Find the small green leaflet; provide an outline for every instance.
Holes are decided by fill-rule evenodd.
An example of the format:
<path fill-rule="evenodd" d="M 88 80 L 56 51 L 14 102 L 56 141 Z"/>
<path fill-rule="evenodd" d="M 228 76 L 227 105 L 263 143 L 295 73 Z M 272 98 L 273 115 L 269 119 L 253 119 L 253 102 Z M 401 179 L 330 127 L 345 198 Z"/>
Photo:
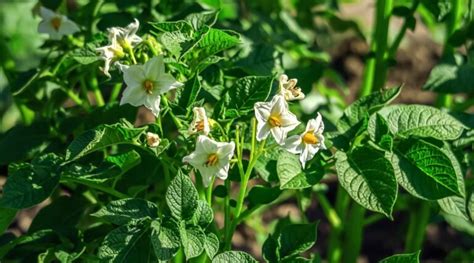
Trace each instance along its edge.
<path fill-rule="evenodd" d="M 179 171 L 175 178 L 171 182 L 166 193 L 166 201 L 173 217 L 179 220 L 183 220 L 190 219 L 194 214 L 197 208 L 198 204 L 198 193 L 195 187 L 190 178 L 186 176 L 180 171 Z"/>
<path fill-rule="evenodd" d="M 228 263 L 232 262 L 245 263 L 255 263 L 259 262 L 257 261 L 251 256 L 247 253 L 239 251 L 228 251 L 218 255 L 213 258 L 212 263 Z"/>
<path fill-rule="evenodd" d="M 206 238 L 204 243 L 204 247 L 208 257 L 212 259 L 217 253 L 219 249 L 219 240 L 217 236 L 213 233 L 210 233 L 206 235 Z"/>
<path fill-rule="evenodd" d="M 419 262 L 420 251 L 417 252 L 408 254 L 397 254 L 384 259 L 378 262 L 381 263 L 419 263 L 420 261 Z"/>
<path fill-rule="evenodd" d="M 146 127 L 140 128 L 134 128 L 131 124 L 124 120 L 122 122 L 111 125 L 102 125 L 92 130 L 87 131 L 76 138 L 74 140 L 69 146 L 66 152 L 66 160 L 71 161 L 77 159 L 94 151 L 100 150 L 112 145 L 121 144 L 134 144 L 139 137 L 146 131 Z"/>
<path fill-rule="evenodd" d="M 154 220 L 151 225 L 152 229 L 151 237 L 150 237 L 155 254 L 158 259 L 162 261 L 167 261 L 173 258 L 178 251 L 181 246 L 180 236 L 179 235 L 178 226 L 173 222 L 169 220 L 165 220 L 161 224 L 158 220 Z"/>
<path fill-rule="evenodd" d="M 213 220 L 214 216 L 212 208 L 209 206 L 207 202 L 202 200 L 198 200 L 197 207 L 197 208 L 191 220 L 193 224 L 202 227 L 204 230 Z"/>
<path fill-rule="evenodd" d="M 280 183 L 280 189 L 301 189 L 310 187 L 315 184 L 321 179 L 322 175 L 322 170 L 319 170 L 321 177 L 314 173 L 305 172 L 302 170 L 300 162 L 298 156 L 290 153 L 286 151 L 282 151 L 277 161 L 277 173 Z"/>
<path fill-rule="evenodd" d="M 141 220 L 137 221 L 131 221 L 129 224 L 123 225 L 115 229 L 108 233 L 98 251 L 98 256 L 102 261 L 111 262 L 118 262 L 122 263 L 131 262 L 149 262 L 152 253 L 150 243 L 150 222 L 146 220 Z"/>
<path fill-rule="evenodd" d="M 230 99 L 228 105 L 228 109 L 232 109 L 239 113 L 239 112 L 243 113 L 248 112 L 252 110 L 256 102 L 262 101 L 266 101 L 271 92 L 273 80 L 273 76 L 249 76 L 238 79 L 234 84 L 229 90 L 228 94 Z"/>
<path fill-rule="evenodd" d="M 366 208 L 373 211 L 381 213 L 392 219 L 392 211 L 397 197 L 398 187 L 392 166 L 389 160 L 385 157 L 384 153 L 369 147 L 365 146 L 354 149 L 353 153 L 347 154 L 341 151 L 336 152 L 336 168 L 340 184 L 357 203 Z"/>
<path fill-rule="evenodd" d="M 379 112 L 385 119 L 392 134 L 401 137 L 415 136 L 424 137 L 429 137 L 441 140 L 453 140 L 458 138 L 462 133 L 465 126 L 453 117 L 431 106 L 419 105 L 396 105 L 392 106 L 389 106 L 379 111 Z M 371 128 L 369 132 L 371 138 L 375 138 L 375 129 Z M 375 117 L 371 117 L 370 122 L 376 122 Z M 374 127 L 377 125 L 373 123 L 369 126 Z"/>
<path fill-rule="evenodd" d="M 204 248 L 204 244 L 206 237 L 203 231 L 199 227 L 191 226 L 187 227 L 183 224 L 181 224 L 179 229 L 180 237 L 186 259 L 190 259 L 199 256 L 203 252 Z"/>
<path fill-rule="evenodd" d="M 3 190 L 3 195 L 0 201 L 0 207 L 16 209 L 21 209 L 33 206 L 41 202 L 50 196 L 59 183 L 60 175 L 58 168 L 61 160 L 59 157 L 53 154 L 47 154 L 34 159 L 31 164 L 27 163 L 20 165 L 9 176 Z"/>

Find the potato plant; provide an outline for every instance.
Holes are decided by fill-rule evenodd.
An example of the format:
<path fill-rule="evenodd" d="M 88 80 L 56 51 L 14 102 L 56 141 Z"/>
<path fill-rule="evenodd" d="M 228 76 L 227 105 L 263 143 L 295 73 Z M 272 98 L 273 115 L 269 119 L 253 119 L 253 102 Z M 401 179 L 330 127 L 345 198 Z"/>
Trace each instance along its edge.
<path fill-rule="evenodd" d="M 18 69 L 12 45 L 1 32 L 2 68 L 12 103 L 19 113 L 19 120 L 0 136 L 0 174 L 6 176 L 0 199 L 0 262 L 357 262 L 364 240 L 365 228 L 378 222 L 403 224 L 402 249 L 372 260 L 383 262 L 417 262 L 430 256 L 422 249 L 428 223 L 448 224 L 473 244 L 474 227 L 472 98 L 474 82 L 472 1 L 452 0 L 374 1 L 374 23 L 361 28 L 356 22 L 340 16 L 339 8 L 343 1 L 187 1 L 40 0 L 30 13 L 23 11 L 22 16 L 36 16 L 35 32 L 43 44 L 28 56 L 37 56 L 38 65 Z M 407 32 L 421 25 L 433 30 L 442 28 L 444 32 L 442 57 L 421 88 L 435 93 L 437 98 L 431 105 L 398 103 L 398 97 L 405 92 L 404 83 L 387 84 L 391 68 L 397 67 L 397 52 Z M 347 104 L 344 78 L 332 67 L 330 55 L 320 47 L 324 41 L 335 41 L 331 34 L 349 32 L 369 43 L 370 50 L 364 58 L 363 76 L 353 102 Z M 10 230 L 19 212 L 37 205 L 41 208 L 25 233 L 15 234 Z M 295 204 L 300 216 L 273 217 L 263 226 L 262 215 L 283 204 Z M 256 242 L 238 246 L 232 241 L 245 230 L 258 237 Z M 473 262 L 473 250 L 452 255 L 451 262 Z M 323 246 L 316 239 L 322 222 L 330 227 Z M 390 27 L 390 21 L 396 17 L 402 22 L 396 31 Z"/>

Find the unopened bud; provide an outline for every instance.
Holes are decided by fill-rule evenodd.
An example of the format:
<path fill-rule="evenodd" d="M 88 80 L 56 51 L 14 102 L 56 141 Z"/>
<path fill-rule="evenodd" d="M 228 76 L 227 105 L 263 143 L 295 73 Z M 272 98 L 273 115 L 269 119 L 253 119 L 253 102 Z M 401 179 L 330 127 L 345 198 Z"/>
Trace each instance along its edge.
<path fill-rule="evenodd" d="M 148 146 L 153 148 L 158 146 L 159 145 L 161 140 L 158 135 L 158 134 L 153 133 L 149 132 L 147 132 L 146 135 L 147 144 Z"/>

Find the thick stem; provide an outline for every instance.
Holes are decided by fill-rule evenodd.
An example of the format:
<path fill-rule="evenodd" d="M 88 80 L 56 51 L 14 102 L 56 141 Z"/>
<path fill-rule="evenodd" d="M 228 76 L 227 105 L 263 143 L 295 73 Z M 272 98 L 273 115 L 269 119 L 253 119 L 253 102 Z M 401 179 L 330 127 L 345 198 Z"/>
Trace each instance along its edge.
<path fill-rule="evenodd" d="M 333 231 L 340 231 L 342 226 L 342 223 L 335 209 L 333 208 L 328 200 L 325 195 L 319 192 L 316 193 L 316 194 L 323 211 L 325 214 L 328 220 L 331 225 Z"/>
<path fill-rule="evenodd" d="M 385 83 L 387 72 L 386 59 L 388 31 L 389 23 L 393 2 L 393 0 L 378 0 L 375 11 L 375 30 L 371 45 L 371 53 L 375 54 L 375 56 L 368 59 L 364 71 L 363 82 L 361 87 L 360 96 L 365 96 L 371 93 L 375 89 L 381 89 Z"/>
<path fill-rule="evenodd" d="M 89 84 L 93 92 L 96 99 L 96 103 L 98 107 L 106 105 L 105 104 L 101 91 L 99 87 L 97 79 L 95 75 L 94 75 L 90 77 Z"/>
<path fill-rule="evenodd" d="M 361 249 L 363 233 L 364 220 L 365 208 L 354 202 L 353 203 L 350 212 L 347 218 L 347 224 L 345 230 L 345 238 L 343 248 L 342 263 L 356 263 Z"/>
<path fill-rule="evenodd" d="M 409 222 L 408 232 L 406 237 L 405 252 L 415 252 L 421 249 L 425 236 L 426 227 L 429 221 L 430 215 L 430 204 L 425 201 L 421 201 L 417 209 L 411 212 Z"/>
<path fill-rule="evenodd" d="M 410 20 L 409 18 L 405 18 L 403 25 L 389 49 L 388 53 L 388 57 L 391 58 L 395 57 L 397 51 L 409 27 Z M 412 17 L 419 5 L 419 0 L 414 0 L 411 9 L 410 8 L 411 13 L 409 17 Z"/>
<path fill-rule="evenodd" d="M 225 216 L 224 227 L 224 242 L 225 240 L 224 248 L 225 252 L 231 248 L 232 237 L 232 233 L 230 233 L 231 220 L 230 215 L 230 188 L 230 180 L 225 180 L 225 186 L 227 191 L 227 195 L 225 197 L 224 204 L 225 208 L 224 213 L 225 213 L 224 218 Z"/>
<path fill-rule="evenodd" d="M 342 244 L 341 242 L 343 226 L 339 228 L 334 228 L 330 233 L 329 239 L 328 254 L 328 261 L 331 263 L 337 263 L 341 262 L 342 252 Z M 346 217 L 346 211 L 350 200 L 348 195 L 339 183 L 337 190 L 335 209 L 336 213 L 338 214 L 340 219 L 344 220 Z"/>

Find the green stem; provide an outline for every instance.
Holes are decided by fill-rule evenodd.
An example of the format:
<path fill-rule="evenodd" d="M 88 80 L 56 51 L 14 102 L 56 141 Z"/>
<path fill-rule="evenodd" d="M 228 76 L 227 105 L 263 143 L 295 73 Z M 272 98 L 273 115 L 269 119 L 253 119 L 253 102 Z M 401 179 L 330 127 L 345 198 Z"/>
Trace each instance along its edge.
<path fill-rule="evenodd" d="M 111 103 L 116 101 L 120 93 L 122 87 L 122 83 L 117 83 L 113 86 L 108 102 Z"/>
<path fill-rule="evenodd" d="M 211 180 L 210 184 L 207 189 L 206 194 L 206 199 L 208 204 L 212 207 L 212 198 L 213 186 L 215 181 L 215 177 L 214 176 Z"/>
<path fill-rule="evenodd" d="M 342 263 L 356 263 L 359 255 L 362 243 L 364 220 L 365 208 L 361 206 L 355 202 L 353 202 L 351 209 L 349 213 L 346 227 L 345 238 L 343 248 L 344 253 L 342 256 Z"/>
<path fill-rule="evenodd" d="M 17 107 L 20 112 L 20 114 L 24 124 L 27 126 L 31 124 L 32 124 L 33 121 L 35 116 L 35 112 L 31 110 L 26 106 L 24 104 L 18 103 L 17 102 Z"/>
<path fill-rule="evenodd" d="M 371 53 L 375 54 L 375 56 L 368 59 L 364 71 L 363 81 L 360 93 L 360 96 L 365 96 L 371 93 L 375 89 L 381 89 L 385 83 L 387 72 L 386 57 L 388 33 L 389 22 L 393 3 L 393 0 L 378 0 L 375 11 L 375 27 L 374 34 L 371 45 Z"/>
<path fill-rule="evenodd" d="M 79 180 L 75 178 L 69 177 L 63 177 L 61 180 L 62 183 L 68 182 L 73 183 L 81 184 L 89 187 L 103 192 L 120 199 L 129 198 L 129 196 L 120 192 L 119 192 L 114 189 L 103 186 L 95 183 Z"/>
<path fill-rule="evenodd" d="M 183 126 L 183 125 L 179 119 L 179 118 L 176 117 L 170 107 L 167 97 L 164 95 L 160 98 L 162 98 L 162 101 L 165 107 L 169 109 L 167 112 L 168 113 L 169 113 L 173 121 L 178 129 L 178 130 L 182 128 Z"/>
<path fill-rule="evenodd" d="M 231 218 L 230 217 L 230 180 L 225 180 L 225 186 L 227 191 L 227 195 L 225 196 L 224 205 L 225 207 L 224 214 L 225 219 L 224 224 L 224 241 L 225 239 L 224 250 L 226 251 L 230 249 L 231 245 L 232 239 L 230 231 Z"/>
<path fill-rule="evenodd" d="M 332 230 L 339 231 L 341 230 L 342 226 L 342 222 L 334 208 L 333 208 L 328 200 L 325 195 L 319 192 L 316 192 L 316 195 L 322 208 L 322 209 L 326 216 L 330 224 L 331 224 Z"/>
<path fill-rule="evenodd" d="M 405 252 L 415 252 L 421 249 L 424 240 L 426 228 L 430 218 L 430 204 L 425 201 L 421 201 L 418 206 L 416 210 L 412 211 L 410 215 L 408 231 L 406 238 L 405 248 Z"/>
<path fill-rule="evenodd" d="M 94 75 L 95 76 L 91 76 L 89 80 L 89 84 L 93 92 L 96 99 L 96 105 L 100 107 L 105 105 L 105 103 L 100 89 L 98 83 L 96 76 Z"/>
<path fill-rule="evenodd" d="M 71 89 L 65 88 L 67 89 L 63 89 L 64 91 L 73 102 L 77 104 L 77 105 L 82 107 L 83 106 L 83 102 L 80 98 L 80 97 L 75 94 Z"/>
<path fill-rule="evenodd" d="M 328 255 L 328 261 L 331 263 L 337 263 L 341 262 L 342 252 L 342 241 L 341 243 L 342 235 L 343 225 L 339 228 L 335 228 L 331 231 L 329 236 Z M 348 195 L 339 183 L 337 190 L 335 209 L 336 214 L 338 214 L 340 219 L 346 219 L 346 211 L 350 200 Z"/>
<path fill-rule="evenodd" d="M 388 53 L 388 57 L 391 58 L 395 57 L 397 51 L 409 27 L 409 24 L 411 20 L 409 19 L 410 18 L 412 18 L 418 7 L 420 2 L 420 0 L 414 0 L 412 6 L 410 10 L 411 12 L 409 16 L 408 14 L 408 18 L 405 18 L 402 27 L 396 37 L 394 41 L 390 47 Z"/>

